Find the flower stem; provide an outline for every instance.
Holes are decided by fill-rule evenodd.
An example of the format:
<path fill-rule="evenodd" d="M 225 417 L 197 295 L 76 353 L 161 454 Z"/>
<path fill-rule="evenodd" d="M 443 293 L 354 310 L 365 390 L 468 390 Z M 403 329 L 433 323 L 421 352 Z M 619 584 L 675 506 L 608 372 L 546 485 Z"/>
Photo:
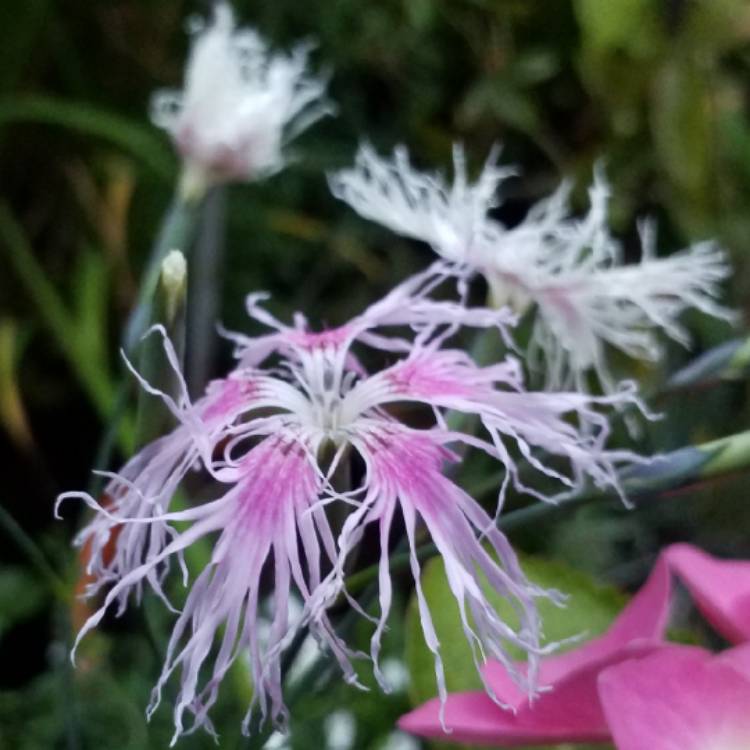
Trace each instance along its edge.
<path fill-rule="evenodd" d="M 163 326 L 176 354 L 179 370 L 184 371 L 185 335 L 185 307 L 188 278 L 187 264 L 183 254 L 177 250 L 171 250 L 162 264 L 159 283 L 152 306 L 152 319 L 149 324 Z M 179 392 L 178 376 L 166 360 L 163 341 L 160 335 L 154 334 L 141 342 L 139 349 L 138 366 L 139 373 L 154 387 L 174 398 Z M 140 447 L 163 434 L 174 424 L 174 418 L 163 402 L 143 389 L 138 389 L 137 396 L 135 439 L 135 448 Z"/>
<path fill-rule="evenodd" d="M 211 375 L 211 368 L 216 352 L 218 339 L 216 331 L 216 322 L 219 317 L 221 270 L 224 253 L 224 232 L 226 220 L 226 195 L 224 186 L 216 186 L 207 194 L 190 263 L 191 277 L 187 308 L 186 379 L 191 397 L 197 397 L 203 390 Z"/>
<path fill-rule="evenodd" d="M 181 182 L 169 207 L 165 213 L 140 285 L 136 303 L 125 325 L 122 343 L 123 352 L 129 357 L 143 335 L 152 317 L 153 299 L 158 287 L 162 264 L 168 253 L 174 249 L 181 250 L 187 257 L 193 239 L 204 194 L 200 190 L 186 191 Z M 114 404 L 107 428 L 98 446 L 95 464 L 96 468 L 106 468 L 110 462 L 120 427 L 127 411 L 133 384 L 131 376 L 124 373 L 117 389 Z M 94 477 L 89 488 L 90 494 L 96 495 L 102 481 Z M 131 451 L 137 437 L 132 433 L 127 444 L 123 446 L 126 452 Z"/>
<path fill-rule="evenodd" d="M 154 301 L 158 286 L 163 261 L 171 250 L 180 250 L 188 258 L 203 197 L 200 193 L 186 195 L 183 190 L 178 190 L 164 217 L 139 287 L 136 303 L 126 323 L 123 341 L 123 348 L 126 354 L 130 354 L 138 343 L 146 330 L 152 318 Z"/>

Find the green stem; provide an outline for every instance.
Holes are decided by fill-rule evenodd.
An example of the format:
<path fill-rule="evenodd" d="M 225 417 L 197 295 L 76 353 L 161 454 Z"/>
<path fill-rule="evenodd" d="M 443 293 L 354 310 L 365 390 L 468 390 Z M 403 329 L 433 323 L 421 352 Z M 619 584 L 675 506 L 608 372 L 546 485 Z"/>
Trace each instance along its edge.
<path fill-rule="evenodd" d="M 204 193 L 199 190 L 186 192 L 181 183 L 163 218 L 145 271 L 142 277 L 136 304 L 125 325 L 123 337 L 123 349 L 126 355 L 130 356 L 146 330 L 152 317 L 153 299 L 158 286 L 163 260 L 172 249 L 179 249 L 187 256 L 192 242 Z M 116 391 L 114 408 L 110 417 L 108 427 L 98 447 L 95 466 L 105 469 L 110 462 L 115 443 L 113 435 L 117 433 L 126 413 L 133 381 L 130 373 L 123 373 L 121 381 Z M 95 494 L 102 481 L 95 477 L 89 489 L 91 494 Z M 131 451 L 136 438 L 132 434 L 125 448 L 126 453 Z"/>
<path fill-rule="evenodd" d="M 187 304 L 186 379 L 191 397 L 196 397 L 202 393 L 211 375 L 211 368 L 215 357 L 218 340 L 215 323 L 219 315 L 221 270 L 224 253 L 224 239 L 226 219 L 226 189 L 220 185 L 212 189 L 206 198 L 190 266 L 191 280 Z"/>
<path fill-rule="evenodd" d="M 185 195 L 184 191 L 178 190 L 164 217 L 140 284 L 135 306 L 126 323 L 123 344 L 124 352 L 129 355 L 138 343 L 145 332 L 152 318 L 153 303 L 157 290 L 163 261 L 168 253 L 174 249 L 180 250 L 188 259 L 202 200 L 203 194 Z"/>
<path fill-rule="evenodd" d="M 153 317 L 150 324 L 162 324 L 175 350 L 180 370 L 184 372 L 185 332 L 185 304 L 188 279 L 186 270 L 179 278 L 165 279 L 163 275 L 157 289 L 153 306 Z M 139 348 L 138 371 L 151 385 L 174 398 L 179 392 L 178 377 L 167 360 L 161 335 L 153 334 L 141 343 Z M 162 435 L 173 426 L 175 419 L 162 400 L 148 393 L 143 389 L 138 389 L 136 413 L 135 447 L 139 447 Z M 178 255 L 184 260 L 179 266 L 185 270 L 184 256 Z"/>

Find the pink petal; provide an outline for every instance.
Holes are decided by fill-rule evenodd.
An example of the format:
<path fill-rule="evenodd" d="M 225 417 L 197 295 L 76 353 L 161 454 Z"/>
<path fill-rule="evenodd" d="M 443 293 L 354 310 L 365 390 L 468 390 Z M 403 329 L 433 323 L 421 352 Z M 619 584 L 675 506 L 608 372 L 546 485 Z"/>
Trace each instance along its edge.
<path fill-rule="evenodd" d="M 721 652 L 717 657 L 717 661 L 727 664 L 746 677 L 750 680 L 750 642 Z"/>
<path fill-rule="evenodd" d="M 500 708 L 484 692 L 450 694 L 445 705 L 445 724 L 451 734 L 445 734 L 440 721 L 440 699 L 433 699 L 399 719 L 398 725 L 402 730 L 422 736 L 457 742 L 479 743 L 492 745 L 513 746 L 570 741 L 588 742 L 605 741 L 610 735 L 599 710 L 597 716 L 593 716 L 590 706 L 584 701 L 576 702 L 572 698 L 564 708 L 556 706 L 550 710 L 543 709 L 543 700 L 538 701 L 538 709 L 533 712 L 525 711 L 517 714 Z"/>
<path fill-rule="evenodd" d="M 727 664 L 701 649 L 673 645 L 641 660 L 626 662 L 606 670 L 601 676 L 599 682 L 601 700 L 618 750 L 741 750 L 750 747 L 750 681 Z"/>
<path fill-rule="evenodd" d="M 750 561 L 719 560 L 688 544 L 678 544 L 670 547 L 663 553 L 671 570 L 678 575 L 690 593 L 702 614 L 719 633 L 733 643 L 741 643 L 750 639 Z"/>

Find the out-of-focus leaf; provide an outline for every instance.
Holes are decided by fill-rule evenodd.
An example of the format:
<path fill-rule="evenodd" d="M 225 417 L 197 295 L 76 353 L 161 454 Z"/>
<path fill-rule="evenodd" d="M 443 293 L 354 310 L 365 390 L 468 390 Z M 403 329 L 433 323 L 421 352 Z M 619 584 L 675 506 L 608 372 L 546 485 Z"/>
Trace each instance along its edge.
<path fill-rule="evenodd" d="M 22 283 L 40 318 L 48 328 L 61 352 L 65 355 L 71 368 L 103 418 L 109 419 L 116 400 L 115 386 L 107 371 L 101 367 L 101 360 L 93 361 L 83 354 L 88 346 L 97 345 L 82 339 L 77 328 L 76 321 L 35 256 L 23 229 L 6 206 L 0 203 L 0 245 L 6 253 L 10 264 Z M 86 291 L 87 298 L 79 308 L 79 312 L 84 310 L 87 315 L 95 314 L 102 301 L 98 296 L 100 290 L 90 289 Z M 119 438 L 123 446 L 128 446 L 130 437 L 127 425 L 120 425 Z M 84 273 L 87 287 L 96 282 L 90 276 L 98 272 L 92 266 Z M 96 326 L 93 321 L 86 325 Z M 103 319 L 98 325 L 104 325 Z"/>
<path fill-rule="evenodd" d="M 142 750 L 155 746 L 150 743 L 142 710 L 123 690 L 120 684 L 111 676 L 101 671 L 87 675 L 78 675 L 74 697 L 70 686 L 62 682 L 59 675 L 47 674 L 34 681 L 24 690 L 0 693 L 0 750 L 39 750 L 43 748 L 66 747 L 67 740 L 100 750 Z"/>
<path fill-rule="evenodd" d="M 747 37 L 750 20 L 750 8 L 745 0 L 711 0 L 711 2 L 687 2 L 683 0 L 683 10 L 678 24 L 671 30 L 681 35 L 686 46 L 703 55 L 718 55 L 731 48 L 739 42 L 742 43 Z"/>
<path fill-rule="evenodd" d="M 55 339 L 58 346 L 67 358 L 71 367 L 78 377 L 103 417 L 107 417 L 114 402 L 113 384 L 95 363 L 80 355 L 80 347 L 88 345 L 79 338 L 74 320 L 63 301 L 34 254 L 21 226 L 6 207 L 0 203 L 0 243 L 6 251 L 10 264 L 22 282 L 39 315 Z"/>
<path fill-rule="evenodd" d="M 647 98 L 654 71 L 664 47 L 663 32 L 652 0 L 613 0 L 613 2 L 601 3 L 596 0 L 576 0 L 574 5 L 581 32 L 581 44 L 579 52 L 579 64 L 583 81 L 603 106 L 603 113 L 617 137 L 632 137 L 641 130 L 644 124 L 644 102 Z"/>
<path fill-rule="evenodd" d="M 109 289 L 109 282 L 106 263 L 100 253 L 90 250 L 79 255 L 79 263 L 74 281 L 73 299 L 75 304 L 76 337 L 79 355 L 91 358 L 101 372 L 106 373 L 108 369 L 107 362 L 108 353 L 107 312 Z"/>
<path fill-rule="evenodd" d="M 34 576 L 21 566 L 7 566 L 0 570 L 0 638 L 12 626 L 34 615 L 42 606 L 46 599 L 46 587 Z"/>
<path fill-rule="evenodd" d="M 26 415 L 18 384 L 18 331 L 16 323 L 9 318 L 0 319 L 0 421 L 17 444 L 26 448 L 32 447 L 33 439 Z"/>
<path fill-rule="evenodd" d="M 529 86 L 539 84 L 552 78 L 560 70 L 560 62 L 557 56 L 550 50 L 542 48 L 531 50 L 525 50 L 513 63 L 511 70 L 511 76 L 516 83 L 522 86 Z"/>
<path fill-rule="evenodd" d="M 657 156 L 674 184 L 677 192 L 676 209 L 685 219 L 694 223 L 709 214 L 714 196 L 712 188 L 712 119 L 711 104 L 706 71 L 697 65 L 692 58 L 680 56 L 666 62 L 655 82 L 652 104 L 652 127 Z"/>
<path fill-rule="evenodd" d="M 613 52 L 618 49 L 637 54 L 641 53 L 652 54 L 654 46 L 654 39 L 658 34 L 658 15 L 653 0 L 607 0 L 606 4 L 597 0 L 575 0 L 574 6 L 584 39 L 584 44 L 608 52 Z"/>
<path fill-rule="evenodd" d="M 420 30 L 428 28 L 431 24 L 436 14 L 437 4 L 434 0 L 409 0 L 403 4 L 406 11 L 410 22 L 414 28 Z"/>
<path fill-rule="evenodd" d="M 25 65 L 29 62 L 28 50 L 33 47 L 38 33 L 49 20 L 49 0 L 27 0 L 22 3 L 4 3 L 0 11 L 0 27 L 4 32 L 0 38 L 3 49 L 3 63 L 0 67 L 0 90 L 11 88 L 21 75 Z"/>
<path fill-rule="evenodd" d="M 693 446 L 687 446 L 658 456 L 651 463 L 630 466 L 620 474 L 627 492 L 632 495 L 675 489 L 690 483 L 738 471 L 747 471 L 750 466 L 750 430 Z"/>
<path fill-rule="evenodd" d="M 703 353 L 687 365 L 672 374 L 666 384 L 666 388 L 685 388 L 693 386 L 697 386 L 715 379 L 733 379 L 743 377 L 750 368 L 750 339 L 732 339 Z"/>
<path fill-rule="evenodd" d="M 522 558 L 522 567 L 531 581 L 544 588 L 559 590 L 570 597 L 564 609 L 543 600 L 538 601 L 547 642 L 554 642 L 581 635 L 592 638 L 606 629 L 624 604 L 625 598 L 614 588 L 597 584 L 591 577 L 558 562 L 534 557 Z M 425 566 L 422 578 L 424 592 L 431 610 L 445 668 L 447 686 L 450 691 L 481 689 L 481 683 L 476 673 L 470 649 L 463 632 L 458 609 L 447 581 L 441 558 L 435 558 Z M 406 658 L 411 678 L 410 696 L 415 705 L 437 695 L 433 657 L 424 642 L 418 610 L 413 598 L 408 609 L 406 644 Z M 486 588 L 487 595 L 501 617 L 515 628 L 518 619 L 505 599 Z"/>
<path fill-rule="evenodd" d="M 489 114 L 506 124 L 526 133 L 533 133 L 539 129 L 540 124 L 537 110 L 531 94 L 517 89 L 502 78 L 482 80 L 470 90 L 462 104 L 460 112 L 461 119 L 467 123 L 473 123 L 481 117 Z"/>
<path fill-rule="evenodd" d="M 741 107 L 741 101 L 738 100 L 736 108 L 723 112 L 717 124 L 719 140 L 732 166 L 744 179 L 746 183 L 750 183 L 750 125 Z"/>
<path fill-rule="evenodd" d="M 58 126 L 81 133 L 88 137 L 101 138 L 131 154 L 163 178 L 172 179 L 175 174 L 175 162 L 163 141 L 148 127 L 88 103 L 66 101 L 43 96 L 30 96 L 10 99 L 0 99 L 0 125 L 21 122 L 34 122 Z"/>

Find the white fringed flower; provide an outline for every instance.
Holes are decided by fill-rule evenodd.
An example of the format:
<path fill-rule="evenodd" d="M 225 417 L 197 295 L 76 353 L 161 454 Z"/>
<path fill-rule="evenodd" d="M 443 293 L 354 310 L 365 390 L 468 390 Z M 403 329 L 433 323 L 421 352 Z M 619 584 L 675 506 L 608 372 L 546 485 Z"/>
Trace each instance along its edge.
<path fill-rule="evenodd" d="M 440 175 L 423 174 L 411 166 L 406 149 L 402 147 L 396 148 L 392 162 L 381 159 L 370 145 L 360 146 L 353 168 L 342 170 L 329 176 L 329 184 L 334 196 L 348 203 L 362 216 L 385 226 L 401 235 L 429 243 L 439 255 L 452 262 L 471 262 L 475 252 L 484 244 L 482 237 L 488 228 L 487 211 L 498 203 L 496 196 L 498 183 L 514 174 L 515 170 L 496 166 L 498 151 L 491 152 L 476 183 L 470 184 L 467 179 L 465 158 L 462 146 L 456 145 L 453 150 L 454 180 L 450 186 Z"/>
<path fill-rule="evenodd" d="M 439 255 L 455 264 L 456 273 L 479 273 L 486 278 L 494 305 L 510 304 L 520 312 L 535 304 L 536 317 L 530 349 L 531 363 L 542 357 L 548 387 L 587 390 L 587 373 L 593 369 L 606 392 L 614 393 L 617 385 L 607 363 L 607 344 L 632 357 L 654 361 L 660 356 L 659 331 L 686 346 L 690 340 L 678 317 L 691 307 L 729 322 L 735 316 L 716 302 L 722 281 L 731 272 L 723 252 L 712 242 L 699 243 L 665 259 L 656 257 L 653 227 L 645 222 L 641 229 L 643 252 L 639 263 L 625 265 L 621 245 L 609 234 L 607 205 L 610 190 L 598 169 L 590 192 L 590 209 L 582 219 L 572 217 L 569 202 L 570 186 L 565 182 L 553 195 L 533 206 L 522 223 L 509 229 L 487 215 L 496 204 L 497 185 L 513 171 L 499 168 L 491 156 L 475 184 L 468 183 L 462 150 L 454 150 L 455 178 L 450 186 L 441 178 L 418 172 L 411 167 L 404 149 L 397 149 L 392 160 L 380 158 L 369 146 L 362 146 L 353 167 L 330 176 L 332 194 L 348 203 L 361 215 L 405 236 L 427 242 Z"/>
<path fill-rule="evenodd" d="M 236 29 L 232 8 L 225 2 L 215 6 L 213 21 L 199 32 L 193 42 L 185 73 L 185 85 L 182 91 L 167 90 L 156 92 L 152 102 L 152 120 L 169 132 L 188 169 L 199 179 L 211 181 L 256 180 L 279 170 L 284 166 L 283 145 L 331 109 L 322 101 L 326 81 L 308 74 L 307 63 L 309 45 L 299 45 L 288 54 L 270 52 L 265 41 L 253 29 Z"/>

